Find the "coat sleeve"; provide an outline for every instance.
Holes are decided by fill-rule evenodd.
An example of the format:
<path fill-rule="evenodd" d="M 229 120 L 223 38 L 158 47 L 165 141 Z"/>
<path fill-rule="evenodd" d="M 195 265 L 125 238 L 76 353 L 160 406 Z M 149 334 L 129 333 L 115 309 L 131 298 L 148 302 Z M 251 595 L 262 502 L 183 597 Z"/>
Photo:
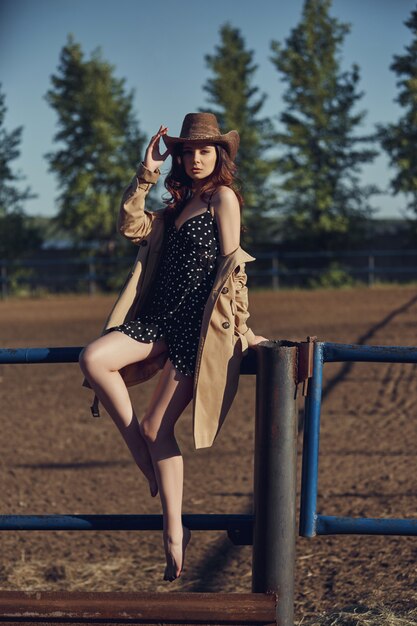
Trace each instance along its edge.
<path fill-rule="evenodd" d="M 247 281 L 247 276 L 244 262 L 237 267 L 233 273 L 233 280 L 235 285 L 236 321 L 236 327 L 238 332 L 246 337 L 249 348 L 253 343 L 255 335 L 251 329 L 247 325 L 247 321 L 250 315 L 248 309 L 248 289 L 246 285 Z"/>
<path fill-rule="evenodd" d="M 122 197 L 117 224 L 118 230 L 122 235 L 136 244 L 149 234 L 152 228 L 152 224 L 158 212 L 152 212 L 145 210 L 145 199 L 152 185 L 156 183 L 160 174 L 159 170 L 152 172 L 142 164 L 140 164 L 136 174 L 129 185 L 125 190 Z"/>

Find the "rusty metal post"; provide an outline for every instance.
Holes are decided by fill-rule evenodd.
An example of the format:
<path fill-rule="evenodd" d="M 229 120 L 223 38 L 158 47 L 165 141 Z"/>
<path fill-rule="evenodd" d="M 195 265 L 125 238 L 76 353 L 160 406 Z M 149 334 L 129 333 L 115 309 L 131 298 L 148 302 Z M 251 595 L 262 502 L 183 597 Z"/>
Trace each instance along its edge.
<path fill-rule="evenodd" d="M 257 368 L 255 442 L 254 491 L 254 514 L 252 584 L 252 592 L 275 593 L 278 597 L 276 618 L 278 626 L 294 626 L 294 587 L 296 508 L 297 425 L 296 399 L 297 375 L 297 343 L 282 341 L 269 341 L 257 347 Z"/>

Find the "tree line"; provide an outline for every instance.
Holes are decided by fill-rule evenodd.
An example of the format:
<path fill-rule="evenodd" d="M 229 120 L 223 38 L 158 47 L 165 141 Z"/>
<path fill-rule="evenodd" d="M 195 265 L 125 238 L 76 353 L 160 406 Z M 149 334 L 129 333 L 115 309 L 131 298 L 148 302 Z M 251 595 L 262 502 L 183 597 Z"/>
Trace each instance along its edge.
<path fill-rule="evenodd" d="M 373 161 L 378 154 L 378 146 L 387 153 L 394 174 L 388 185 L 391 194 L 405 194 L 414 237 L 417 233 L 417 154 L 414 141 L 417 133 L 417 10 L 413 11 L 405 23 L 412 33 L 412 39 L 401 55 L 395 55 L 390 68 L 397 76 L 398 95 L 396 99 L 403 112 L 396 123 L 377 124 L 373 133 L 363 136 L 359 130 L 367 112 L 356 109 L 364 93 L 360 89 L 360 67 L 355 63 L 349 70 L 341 70 L 341 51 L 350 26 L 331 15 L 331 0 L 305 0 L 299 21 L 284 42 L 272 41 L 270 60 L 285 85 L 282 110 L 276 122 L 262 114 L 266 97 L 256 84 L 255 52 L 248 49 L 241 31 L 228 23 L 220 27 L 218 46 L 204 58 L 211 75 L 203 87 L 208 101 L 200 110 L 215 112 L 223 130 L 238 129 L 241 143 L 237 161 L 240 184 L 245 201 L 244 222 L 246 229 L 244 245 L 257 248 L 277 238 L 303 249 L 314 250 L 353 248 L 360 245 L 373 214 L 370 198 L 383 192 L 374 185 L 363 185 L 360 180 L 362 166 Z M 79 43 L 70 35 L 61 52 L 58 66 L 45 98 L 58 117 L 57 148 L 45 156 L 59 183 L 58 212 L 51 222 L 53 227 L 70 236 L 75 245 L 96 244 L 103 254 L 124 248 L 115 232 L 115 218 L 121 194 L 144 149 L 146 138 L 140 128 L 133 102 L 134 92 L 127 89 L 126 81 L 115 76 L 114 67 L 102 58 L 99 48 L 87 60 Z M 30 219 L 24 214 L 24 204 L 34 195 L 30 187 L 20 191 L 21 175 L 14 172 L 12 163 L 19 155 L 23 127 L 7 132 L 4 127 L 6 111 L 5 96 L 0 90 L 0 258 L 17 258 L 38 248 L 44 236 L 42 220 Z M 156 207 L 156 199 L 150 195 L 150 207 Z"/>

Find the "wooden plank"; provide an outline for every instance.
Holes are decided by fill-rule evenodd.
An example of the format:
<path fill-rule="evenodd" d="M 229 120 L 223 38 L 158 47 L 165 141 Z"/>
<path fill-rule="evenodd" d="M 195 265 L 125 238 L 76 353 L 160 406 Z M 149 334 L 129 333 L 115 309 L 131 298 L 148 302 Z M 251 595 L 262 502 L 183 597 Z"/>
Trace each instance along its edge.
<path fill-rule="evenodd" d="M 196 622 L 201 624 L 238 625 L 274 625 L 276 612 L 276 596 L 267 594 L 183 593 L 112 593 L 0 592 L 0 623 L 9 620 L 19 621 L 40 620 L 75 622 L 102 621 L 108 620 L 129 622 L 139 624 L 168 624 L 177 623 L 190 625 Z"/>

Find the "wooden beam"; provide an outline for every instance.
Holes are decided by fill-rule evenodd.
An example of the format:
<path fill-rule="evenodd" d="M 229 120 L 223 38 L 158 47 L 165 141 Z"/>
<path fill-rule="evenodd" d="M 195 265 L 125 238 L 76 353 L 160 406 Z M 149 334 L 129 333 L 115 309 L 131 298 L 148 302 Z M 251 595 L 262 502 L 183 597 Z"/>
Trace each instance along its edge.
<path fill-rule="evenodd" d="M 193 625 L 197 623 L 201 625 L 208 624 L 241 626 L 275 626 L 276 604 L 276 596 L 272 594 L 252 593 L 121 593 L 33 592 L 2 592 L 0 594 L 0 623 L 13 619 L 14 623 L 45 620 L 49 622 L 104 622 L 110 620 L 138 624 L 156 624 L 165 625 L 178 624 Z"/>

